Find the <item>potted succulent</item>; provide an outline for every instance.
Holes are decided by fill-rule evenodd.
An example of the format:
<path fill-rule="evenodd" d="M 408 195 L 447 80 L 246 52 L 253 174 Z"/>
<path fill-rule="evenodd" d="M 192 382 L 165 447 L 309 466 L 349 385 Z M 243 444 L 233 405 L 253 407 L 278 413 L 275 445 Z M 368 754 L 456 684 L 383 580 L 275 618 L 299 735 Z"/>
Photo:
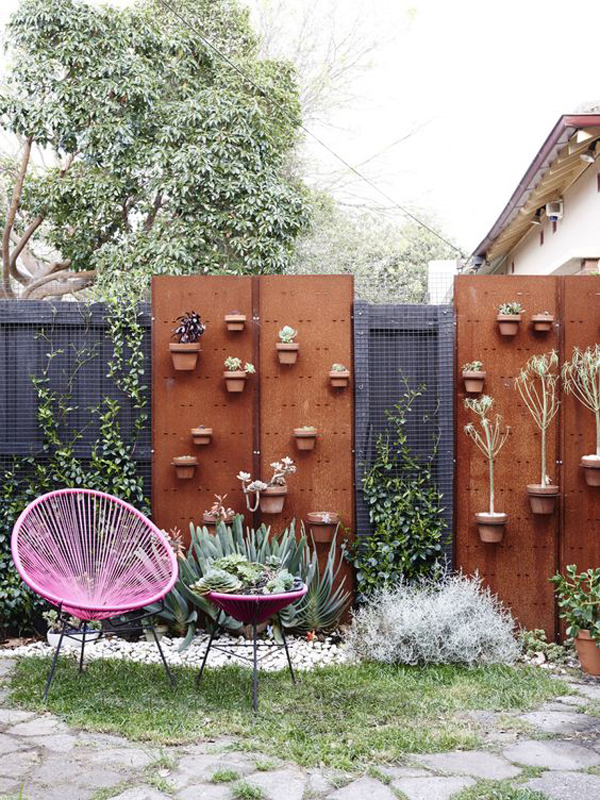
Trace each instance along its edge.
<path fill-rule="evenodd" d="M 225 321 L 228 331 L 234 332 L 238 332 L 243 330 L 245 326 L 246 320 L 246 315 L 242 314 L 238 311 L 234 310 L 224 316 Z"/>
<path fill-rule="evenodd" d="M 309 512 L 307 515 L 307 520 L 310 530 L 311 535 L 315 542 L 331 542 L 335 536 L 336 530 L 341 521 L 338 513 L 329 511 L 319 511 L 317 512 Z"/>
<path fill-rule="evenodd" d="M 231 524 L 235 516 L 235 510 L 229 507 L 225 507 L 224 502 L 228 494 L 221 496 L 214 494 L 215 501 L 209 511 L 203 511 L 203 517 L 202 521 L 204 526 L 209 527 L 216 527 L 218 522 L 222 522 L 226 524 Z"/>
<path fill-rule="evenodd" d="M 202 425 L 191 429 L 191 434 L 193 439 L 193 443 L 197 445 L 206 445 L 210 444 L 212 437 L 213 433 L 213 429 Z"/>
<path fill-rule="evenodd" d="M 596 435 L 596 453 L 582 456 L 580 463 L 584 470 L 586 482 L 591 486 L 600 486 L 600 344 L 596 344 L 582 351 L 575 347 L 571 360 L 563 365 L 562 375 L 565 391 L 572 394 L 588 409 L 595 415 Z"/>
<path fill-rule="evenodd" d="M 333 363 L 329 374 L 331 386 L 335 388 L 345 388 L 348 384 L 350 376 L 350 372 L 347 367 L 339 363 Z"/>
<path fill-rule="evenodd" d="M 579 660 L 583 671 L 596 676 L 600 676 L 600 567 L 582 572 L 578 574 L 576 565 L 568 565 L 566 569 L 566 576 L 559 574 L 550 579 L 555 586 L 561 618 L 565 619 L 567 623 L 566 634 L 574 637 Z"/>
<path fill-rule="evenodd" d="M 489 511 L 475 514 L 481 541 L 489 543 L 496 543 L 502 540 L 505 526 L 508 518 L 507 514 L 495 511 L 494 502 L 494 460 L 506 442 L 510 432 L 510 427 L 506 426 L 504 432 L 501 431 L 502 425 L 502 417 L 497 413 L 491 421 L 488 415 L 492 409 L 494 403 L 493 398 L 484 394 L 480 399 L 468 398 L 464 401 L 465 407 L 475 413 L 478 418 L 482 432 L 478 431 L 473 423 L 467 424 L 464 429 L 466 434 L 471 438 L 488 461 L 489 481 Z"/>
<path fill-rule="evenodd" d="M 518 331 L 519 324 L 521 320 L 521 316 L 525 310 L 519 302 L 507 302 L 499 305 L 497 318 L 500 334 L 504 336 L 514 336 Z"/>
<path fill-rule="evenodd" d="M 251 374 L 255 374 L 255 368 L 251 363 L 247 362 L 242 366 L 243 361 L 239 358 L 230 356 L 224 361 L 225 370 L 223 374 L 225 380 L 227 391 L 231 393 L 238 393 L 244 391 L 247 376 Z"/>
<path fill-rule="evenodd" d="M 273 470 L 273 475 L 268 482 L 252 479 L 249 473 L 241 472 L 236 476 L 241 482 L 248 510 L 254 513 L 260 505 L 261 511 L 266 514 L 277 514 L 282 512 L 287 492 L 287 477 L 297 471 L 292 459 L 286 456 L 278 462 L 274 462 L 270 465 Z M 254 494 L 254 502 L 250 499 Z"/>
<path fill-rule="evenodd" d="M 304 427 L 294 428 L 294 435 L 298 450 L 313 450 L 317 439 L 318 431 L 314 426 L 302 426 Z"/>
<path fill-rule="evenodd" d="M 299 344 L 293 341 L 298 332 L 286 324 L 279 332 L 280 342 L 276 343 L 277 354 L 280 363 L 289 365 L 296 363 L 299 349 Z"/>
<path fill-rule="evenodd" d="M 172 464 L 175 468 L 177 479 L 189 479 L 193 478 L 196 466 L 198 465 L 198 460 L 195 456 L 187 455 L 180 456 L 177 456 L 173 458 Z"/>
<path fill-rule="evenodd" d="M 464 380 L 465 391 L 468 393 L 480 393 L 483 389 L 484 381 L 487 373 L 484 371 L 482 362 L 476 360 L 463 365 L 462 376 Z"/>
<path fill-rule="evenodd" d="M 554 318 L 548 311 L 545 311 L 540 314 L 536 314 L 532 316 L 532 323 L 534 331 L 539 332 L 547 332 L 551 330 Z"/>
<path fill-rule="evenodd" d="M 87 620 L 84 622 L 79 618 L 72 616 L 61 618 L 57 610 L 49 610 L 42 614 L 43 619 L 47 622 L 48 628 L 46 637 L 49 645 L 56 648 L 58 646 L 65 621 L 67 622 L 63 639 L 63 643 L 67 646 L 75 646 L 79 647 L 83 641 L 84 630 L 85 632 L 85 643 L 87 644 L 96 640 L 100 637 L 102 625 L 99 620 Z"/>
<path fill-rule="evenodd" d="M 160 640 L 168 634 L 168 626 L 166 622 L 162 622 L 160 616 L 154 616 L 148 620 L 144 620 L 142 624 L 146 641 L 153 643 L 155 640 L 152 631 L 153 626 L 157 638 Z"/>
<path fill-rule="evenodd" d="M 172 335 L 177 341 L 169 344 L 174 369 L 178 371 L 189 371 L 195 369 L 201 348 L 199 339 L 205 331 L 205 326 L 200 317 L 194 310 L 186 313 L 175 320 L 176 326 L 173 330 Z"/>
<path fill-rule="evenodd" d="M 529 359 L 515 381 L 515 386 L 540 432 L 541 462 L 541 479 L 539 484 L 531 484 L 527 486 L 532 512 L 536 514 L 550 514 L 554 512 L 559 486 L 553 484 L 547 473 L 546 446 L 547 430 L 559 410 L 560 402 L 557 396 L 558 375 L 556 371 L 558 364 L 558 354 L 553 350 L 549 354 L 535 355 Z"/>

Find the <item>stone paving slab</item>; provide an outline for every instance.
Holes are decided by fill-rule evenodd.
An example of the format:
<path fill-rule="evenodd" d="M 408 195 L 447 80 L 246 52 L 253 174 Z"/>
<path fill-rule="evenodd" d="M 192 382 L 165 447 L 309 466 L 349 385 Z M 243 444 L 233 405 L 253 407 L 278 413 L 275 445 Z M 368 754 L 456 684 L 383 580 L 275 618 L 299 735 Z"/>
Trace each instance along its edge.
<path fill-rule="evenodd" d="M 170 800 L 169 796 L 150 786 L 142 786 L 129 789 L 111 799 L 113 800 Z M 205 797 L 205 795 L 198 795 L 198 800 Z"/>
<path fill-rule="evenodd" d="M 475 785 L 476 781 L 472 778 L 456 776 L 446 777 L 435 777 L 407 778 L 393 781 L 392 786 L 406 795 L 411 800 L 447 800 L 466 788 Z"/>
<path fill-rule="evenodd" d="M 379 781 L 369 777 L 364 777 L 355 781 L 346 786 L 335 791 L 329 796 L 333 800 L 397 800 L 397 797 L 391 789 Z"/>
<path fill-rule="evenodd" d="M 600 796 L 600 777 L 598 776 L 575 772 L 550 771 L 535 779 L 524 784 L 525 788 L 542 792 L 549 800 L 598 800 Z"/>
<path fill-rule="evenodd" d="M 231 800 L 231 791 L 229 787 L 222 785 L 215 785 L 197 784 L 187 787 L 175 795 L 176 800 Z"/>
<path fill-rule="evenodd" d="M 247 781 L 250 785 L 259 787 L 268 800 L 281 800 L 282 797 L 288 800 L 303 800 L 306 783 L 306 776 L 299 769 L 289 768 L 288 769 L 257 773 L 248 778 Z"/>
<path fill-rule="evenodd" d="M 600 764 L 600 755 L 592 750 L 573 742 L 565 741 L 524 740 L 504 750 L 503 755 L 507 760 L 527 766 L 539 767 L 551 770 L 575 770 L 589 768 Z"/>
<path fill-rule="evenodd" d="M 452 752 L 418 755 L 412 756 L 416 762 L 436 772 L 457 775 L 467 775 L 478 778 L 498 780 L 508 779 L 516 777 L 520 774 L 521 770 L 501 757 L 484 751 L 454 751 Z"/>
<path fill-rule="evenodd" d="M 596 681 L 593 683 L 589 682 L 583 683 L 569 683 L 568 685 L 576 692 L 583 695 L 592 700 L 600 700 L 600 681 Z"/>
<path fill-rule="evenodd" d="M 600 731 L 600 720 L 592 716 L 581 713 L 569 711 L 544 711 L 542 710 L 519 715 L 520 719 L 535 727 L 537 730 L 548 733 L 565 734 L 580 732 L 596 731 Z"/>

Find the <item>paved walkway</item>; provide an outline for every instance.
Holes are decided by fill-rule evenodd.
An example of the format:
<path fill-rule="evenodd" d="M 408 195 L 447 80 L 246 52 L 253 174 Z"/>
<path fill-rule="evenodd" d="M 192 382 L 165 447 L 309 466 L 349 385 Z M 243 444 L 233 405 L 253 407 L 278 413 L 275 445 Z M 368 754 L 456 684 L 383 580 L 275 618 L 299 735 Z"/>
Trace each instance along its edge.
<path fill-rule="evenodd" d="M 405 765 L 374 768 L 366 776 L 349 775 L 323 770 L 307 770 L 260 755 L 230 750 L 231 741 L 159 749 L 134 745 L 121 737 L 76 731 L 52 715 L 9 709 L 2 702 L 7 690 L 0 685 L 0 798 L 11 800 L 143 800 L 226 800 L 233 798 L 266 798 L 270 800 L 398 800 L 448 800 L 485 779 L 490 787 L 509 784 L 536 790 L 551 800 L 598 800 L 600 796 L 600 718 L 584 712 L 590 701 L 600 702 L 600 683 L 572 683 L 573 693 L 528 714 L 465 713 L 465 719 L 486 729 L 485 746 L 481 751 L 460 751 L 407 757 Z M 9 674 L 13 661 L 0 657 L 0 681 Z M 252 793 L 249 786 L 262 790 Z"/>

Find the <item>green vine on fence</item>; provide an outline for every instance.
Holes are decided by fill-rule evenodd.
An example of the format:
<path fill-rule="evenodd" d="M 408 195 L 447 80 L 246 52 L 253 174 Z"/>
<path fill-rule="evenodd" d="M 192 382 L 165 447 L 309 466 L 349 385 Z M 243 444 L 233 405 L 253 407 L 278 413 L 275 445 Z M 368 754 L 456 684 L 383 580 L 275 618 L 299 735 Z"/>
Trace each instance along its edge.
<path fill-rule="evenodd" d="M 348 550 L 347 557 L 356 567 L 357 597 L 359 601 L 383 588 L 393 586 L 404 579 L 408 580 L 433 573 L 439 564 L 445 528 L 441 494 L 436 487 L 432 472 L 432 462 L 438 449 L 435 421 L 431 416 L 421 421 L 433 431 L 431 437 L 432 453 L 426 461 L 414 455 L 408 441 L 407 421 L 416 401 L 425 393 L 425 386 L 410 390 L 409 386 L 392 411 L 385 412 L 390 429 L 377 437 L 374 460 L 363 478 L 363 491 L 373 532 L 368 536 L 359 538 Z"/>

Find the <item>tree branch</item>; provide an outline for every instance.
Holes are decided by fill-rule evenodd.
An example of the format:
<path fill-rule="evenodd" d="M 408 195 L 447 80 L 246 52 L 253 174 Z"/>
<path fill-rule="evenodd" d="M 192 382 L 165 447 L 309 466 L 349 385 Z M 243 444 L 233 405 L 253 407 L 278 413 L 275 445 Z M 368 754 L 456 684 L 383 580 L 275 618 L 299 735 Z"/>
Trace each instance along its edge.
<path fill-rule="evenodd" d="M 14 295 L 10 286 L 10 239 L 22 193 L 23 184 L 29 163 L 31 153 L 32 141 L 32 136 L 26 140 L 21 161 L 14 188 L 11 203 L 7 215 L 3 234 L 2 245 L 2 276 L 4 287 L 3 287 L 8 296 Z"/>
<path fill-rule="evenodd" d="M 89 271 L 94 273 L 87 278 L 79 277 L 90 273 L 73 273 L 72 277 L 65 283 L 54 286 L 50 284 L 35 291 L 35 297 L 29 299 L 44 299 L 48 297 L 57 297 L 76 293 L 93 285 L 95 279 L 95 271 Z"/>
<path fill-rule="evenodd" d="M 41 287 L 49 283 L 56 281 L 70 280 L 77 278 L 95 278 L 96 274 L 95 270 L 77 273 L 64 268 L 70 264 L 70 260 L 66 262 L 56 262 L 51 267 L 51 271 L 47 274 L 33 281 L 26 287 L 21 296 L 22 299 L 29 299 L 33 293 Z"/>
<path fill-rule="evenodd" d="M 162 205 L 162 193 L 159 192 L 156 196 L 151 210 L 143 226 L 144 233 L 150 231 L 154 223 L 156 216 Z"/>

